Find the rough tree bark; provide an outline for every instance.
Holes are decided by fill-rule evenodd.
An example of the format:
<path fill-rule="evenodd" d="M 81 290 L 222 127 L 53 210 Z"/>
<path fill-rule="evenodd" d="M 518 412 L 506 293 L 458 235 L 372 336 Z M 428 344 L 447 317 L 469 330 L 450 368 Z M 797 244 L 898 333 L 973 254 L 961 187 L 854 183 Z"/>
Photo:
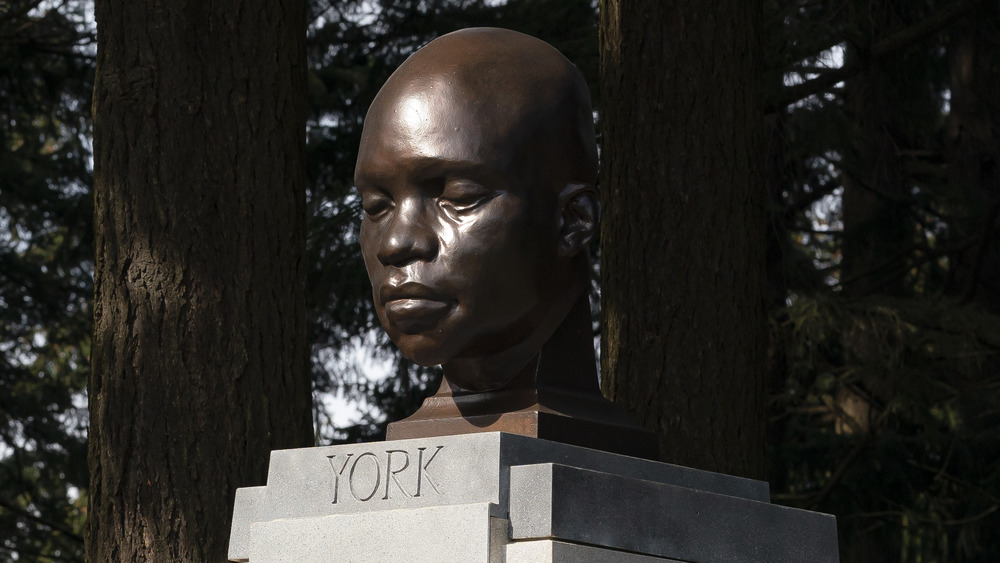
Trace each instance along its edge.
<path fill-rule="evenodd" d="M 844 295 L 855 297 L 875 294 L 899 296 L 906 293 L 906 275 L 911 266 L 914 243 L 914 226 L 910 209 L 911 197 L 906 185 L 900 146 L 905 144 L 905 109 L 899 108 L 913 87 L 911 69 L 901 57 L 877 58 L 867 46 L 852 45 L 846 50 L 847 63 L 865 69 L 845 83 L 845 105 L 852 119 L 852 150 L 842 156 L 844 192 L 842 198 L 844 233 L 840 280 Z M 867 37 L 880 38 L 890 36 L 904 26 L 891 2 L 861 0 L 850 5 L 851 18 Z"/>
<path fill-rule="evenodd" d="M 304 240 L 305 6 L 303 1 L 243 1 L 171 3 L 129 0 L 97 1 L 98 61 L 94 103 L 95 199 L 95 328 L 90 386 L 90 503 L 88 511 L 87 553 L 89 561 L 224 561 L 234 489 L 264 482 L 269 449 L 307 445 L 312 441 L 304 292 Z"/>
<path fill-rule="evenodd" d="M 603 153 L 602 302 L 603 312 L 602 383 L 606 396 L 626 406 L 643 425 L 660 433 L 662 458 L 673 463 L 759 478 L 765 473 L 764 400 L 766 318 L 763 305 L 764 247 L 763 180 L 760 173 L 762 116 L 759 91 L 760 71 L 758 39 L 761 5 L 760 1 L 732 0 L 708 3 L 690 0 L 648 3 L 608 0 L 601 2 L 601 48 Z"/>
<path fill-rule="evenodd" d="M 954 290 L 965 300 L 977 303 L 992 314 L 1000 314 L 1000 126 L 996 116 L 1000 115 L 1000 19 L 1000 7 L 991 2 L 979 7 L 973 16 L 963 21 L 953 34 L 950 49 L 950 74 L 951 108 L 947 125 L 947 148 L 949 183 L 958 200 L 967 203 L 954 211 L 961 219 L 955 222 L 956 237 L 971 242 L 955 261 Z"/>

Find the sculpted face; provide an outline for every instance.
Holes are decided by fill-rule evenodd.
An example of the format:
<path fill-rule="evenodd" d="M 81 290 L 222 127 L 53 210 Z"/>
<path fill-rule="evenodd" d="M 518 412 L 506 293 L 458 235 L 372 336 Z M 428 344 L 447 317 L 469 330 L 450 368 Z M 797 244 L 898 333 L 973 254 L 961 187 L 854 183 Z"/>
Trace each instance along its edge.
<path fill-rule="evenodd" d="M 377 97 L 366 120 L 354 179 L 364 206 L 360 238 L 379 320 L 405 356 L 422 365 L 444 364 L 447 379 L 471 391 L 494 389 L 505 385 L 535 356 L 583 290 L 578 256 L 592 234 L 596 216 L 592 178 L 579 177 L 554 134 L 579 125 L 567 122 L 566 110 L 552 111 L 559 93 L 540 91 L 531 81 L 518 86 L 516 74 L 502 86 L 494 75 L 515 71 L 488 55 L 499 48 L 510 48 L 509 33 L 535 50 L 541 45 L 561 58 L 555 50 L 540 41 L 502 30 L 467 30 L 439 38 L 417 53 L 396 72 Z M 557 61 L 564 69 L 572 67 L 563 59 Z"/>

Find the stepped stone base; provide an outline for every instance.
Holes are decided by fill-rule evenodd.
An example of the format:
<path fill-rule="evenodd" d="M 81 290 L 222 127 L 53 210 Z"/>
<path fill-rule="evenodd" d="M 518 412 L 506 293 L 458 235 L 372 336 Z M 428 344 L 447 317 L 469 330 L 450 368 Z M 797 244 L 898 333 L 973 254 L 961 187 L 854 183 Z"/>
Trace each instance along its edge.
<path fill-rule="evenodd" d="M 772 505 L 766 483 L 504 433 L 476 434 L 277 451 L 272 452 L 267 485 L 237 490 L 229 553 L 230 560 L 256 563 L 329 561 L 374 562 L 620 562 L 838 562 L 836 523 L 832 516 Z"/>

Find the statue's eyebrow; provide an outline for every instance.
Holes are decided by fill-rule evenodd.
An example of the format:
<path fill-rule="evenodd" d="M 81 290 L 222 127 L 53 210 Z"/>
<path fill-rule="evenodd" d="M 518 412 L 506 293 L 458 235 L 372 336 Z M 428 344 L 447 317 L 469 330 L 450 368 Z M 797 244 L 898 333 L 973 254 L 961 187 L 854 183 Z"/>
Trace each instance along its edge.
<path fill-rule="evenodd" d="M 480 162 L 465 159 L 449 158 L 438 156 L 430 156 L 415 158 L 413 164 L 414 175 L 418 177 L 432 177 L 443 176 L 449 174 L 474 174 L 489 170 L 490 167 Z"/>
<path fill-rule="evenodd" d="M 435 156 L 413 156 L 401 162 L 394 162 L 392 166 L 385 165 L 367 168 L 362 175 L 356 177 L 355 185 L 360 189 L 378 189 L 385 190 L 401 183 L 434 184 L 436 185 L 453 178 L 464 178 L 482 183 L 486 183 L 504 176 L 503 171 L 487 163 L 476 160 Z"/>
<path fill-rule="evenodd" d="M 502 175 L 502 171 L 486 162 L 475 160 L 431 156 L 414 158 L 409 165 L 409 179 L 418 182 L 442 181 L 457 177 L 482 182 L 487 182 Z"/>

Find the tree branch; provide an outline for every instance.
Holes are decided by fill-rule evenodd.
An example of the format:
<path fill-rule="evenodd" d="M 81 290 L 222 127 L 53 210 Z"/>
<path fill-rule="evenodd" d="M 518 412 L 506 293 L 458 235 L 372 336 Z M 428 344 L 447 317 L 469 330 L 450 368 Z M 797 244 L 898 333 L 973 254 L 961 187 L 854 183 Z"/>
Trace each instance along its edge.
<path fill-rule="evenodd" d="M 40 561 L 48 560 L 55 561 L 81 562 L 84 560 L 71 556 L 65 556 L 43 553 L 35 550 L 27 549 L 20 547 L 14 547 L 0 546 L 0 549 L 19 556 L 31 555 L 36 557 Z"/>
<path fill-rule="evenodd" d="M 792 221 L 797 214 L 804 211 L 823 198 L 831 194 L 841 185 L 839 182 L 832 181 L 825 183 L 821 183 L 810 192 L 803 192 L 805 195 L 799 198 L 788 197 L 789 202 L 781 204 L 784 209 L 782 215 L 786 221 Z"/>
<path fill-rule="evenodd" d="M 818 491 L 814 493 L 792 494 L 775 494 L 771 496 L 774 500 L 786 503 L 794 502 L 801 506 L 807 506 L 813 509 L 826 497 L 841 480 L 847 472 L 849 468 L 864 450 L 868 443 L 870 438 L 864 437 L 857 442 L 849 453 L 841 462 L 831 475 L 823 487 Z"/>
<path fill-rule="evenodd" d="M 84 543 L 84 538 L 72 530 L 61 524 L 48 521 L 3 499 L 0 499 L 0 507 L 22 517 L 33 521 L 51 530 L 59 532 L 72 541 L 82 544 Z"/>
<path fill-rule="evenodd" d="M 967 0 L 951 4 L 947 7 L 911 26 L 874 43 L 870 50 L 870 58 L 875 59 L 882 58 L 912 45 L 940 31 L 966 15 L 987 0 Z M 851 77 L 863 70 L 864 66 L 857 63 L 849 63 L 838 69 L 833 69 L 805 82 L 784 89 L 765 105 L 765 114 L 774 112 L 807 97 L 827 90 L 834 85 Z"/>
<path fill-rule="evenodd" d="M 1000 225 L 1000 200 L 991 206 L 987 213 L 986 218 L 984 231 L 982 237 L 980 246 L 976 254 L 970 285 L 966 293 L 960 302 L 964 304 L 971 302 L 974 298 L 981 284 L 979 278 L 988 252 L 993 238 L 993 233 Z"/>
<path fill-rule="evenodd" d="M 13 21 L 24 16 L 29 12 L 41 4 L 43 0 L 33 0 L 28 2 L 19 9 L 0 14 L 0 22 Z"/>

